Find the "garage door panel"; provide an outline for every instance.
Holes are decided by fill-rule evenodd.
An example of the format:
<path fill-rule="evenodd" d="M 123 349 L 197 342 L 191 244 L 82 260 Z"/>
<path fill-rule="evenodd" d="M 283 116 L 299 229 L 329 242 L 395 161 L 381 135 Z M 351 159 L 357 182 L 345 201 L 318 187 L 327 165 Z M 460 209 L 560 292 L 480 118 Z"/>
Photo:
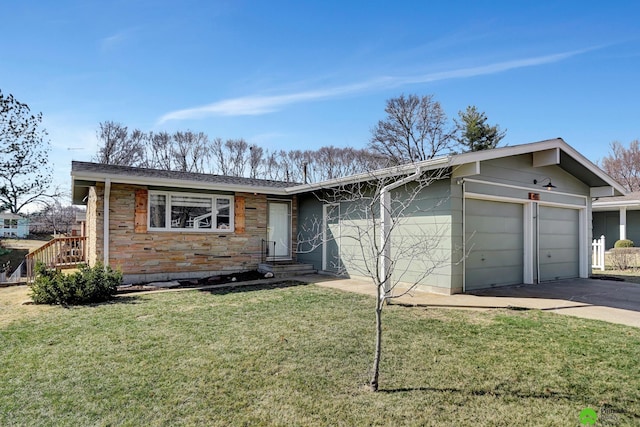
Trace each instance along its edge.
<path fill-rule="evenodd" d="M 487 251 L 474 251 L 472 250 L 467 258 L 468 263 L 478 268 L 496 268 L 504 266 L 515 267 L 519 268 L 522 264 L 522 257 L 523 255 L 522 250 Z"/>
<path fill-rule="evenodd" d="M 465 262 L 465 286 L 468 290 L 522 283 L 523 277 L 523 208 L 521 204 L 480 200 L 469 198 L 466 202 L 465 215 L 465 237 L 468 256 Z"/>
<path fill-rule="evenodd" d="M 469 234 L 470 238 L 466 248 L 474 251 L 483 250 L 517 250 L 522 249 L 522 234 L 510 233 L 501 233 L 497 232 L 495 233 L 477 233 L 473 235 Z"/>
<path fill-rule="evenodd" d="M 544 206 L 540 206 L 539 225 L 539 266 L 540 272 L 539 281 L 545 281 L 579 277 L 579 211 L 574 209 Z"/>
<path fill-rule="evenodd" d="M 541 281 L 548 281 L 565 279 L 578 277 L 579 273 L 577 269 L 568 268 L 568 265 L 565 263 L 547 263 L 544 268 L 544 276 L 542 276 L 542 269 L 541 272 Z"/>
<path fill-rule="evenodd" d="M 500 233 L 522 234 L 522 220 L 520 219 L 510 218 L 500 215 L 501 221 L 496 224 L 496 218 L 486 217 L 476 217 L 473 226 L 473 230 L 475 230 L 476 234 L 485 233 L 489 234 Z"/>
<path fill-rule="evenodd" d="M 569 248 L 567 249 L 549 249 L 542 251 L 540 255 L 541 259 L 541 262 L 545 262 L 546 257 L 546 264 L 559 263 L 577 261 L 577 257 L 575 255 L 577 248 Z"/>
<path fill-rule="evenodd" d="M 504 286 L 511 284 L 517 284 L 522 283 L 522 269 L 518 266 L 513 266 L 511 267 L 490 268 L 478 269 L 474 269 L 472 275 L 467 277 L 466 291 L 495 287 Z M 521 278 L 513 283 L 504 283 L 504 279 L 509 277 L 519 277 Z"/>
<path fill-rule="evenodd" d="M 541 243 L 541 249 L 559 249 L 574 250 L 578 249 L 578 243 L 575 235 L 559 234 L 553 234 L 544 236 L 544 244 Z"/>

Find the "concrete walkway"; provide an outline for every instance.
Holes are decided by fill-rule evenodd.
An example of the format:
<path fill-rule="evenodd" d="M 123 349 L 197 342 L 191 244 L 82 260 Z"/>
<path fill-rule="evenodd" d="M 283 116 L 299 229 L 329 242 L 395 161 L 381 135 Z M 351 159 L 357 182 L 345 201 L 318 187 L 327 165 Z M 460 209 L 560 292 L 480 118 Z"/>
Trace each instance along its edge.
<path fill-rule="evenodd" d="M 588 279 L 571 279 L 535 285 L 518 285 L 477 291 L 472 294 L 443 295 L 415 290 L 408 294 L 392 301 L 393 303 L 419 306 L 485 310 L 489 309 L 515 307 L 544 310 L 562 314 L 617 323 L 636 327 L 640 327 L 640 285 L 624 282 Z M 340 279 L 319 275 L 297 277 L 294 279 L 326 287 L 375 296 L 376 291 L 371 282 L 354 279 Z"/>

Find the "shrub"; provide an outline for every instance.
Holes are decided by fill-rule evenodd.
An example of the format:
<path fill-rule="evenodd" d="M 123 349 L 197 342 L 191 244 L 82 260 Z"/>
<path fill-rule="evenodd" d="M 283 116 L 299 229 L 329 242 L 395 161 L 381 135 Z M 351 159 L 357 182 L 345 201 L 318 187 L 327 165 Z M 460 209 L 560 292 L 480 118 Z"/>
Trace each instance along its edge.
<path fill-rule="evenodd" d="M 613 248 L 609 253 L 609 261 L 615 270 L 626 270 L 636 266 L 636 256 L 637 254 L 636 249 L 630 248 Z"/>
<path fill-rule="evenodd" d="M 614 248 L 629 248 L 634 247 L 634 242 L 630 240 L 626 239 L 622 239 L 624 240 L 619 240 L 614 243 Z"/>
<path fill-rule="evenodd" d="M 38 263 L 35 268 L 36 276 L 34 282 L 30 285 L 31 291 L 30 296 L 36 304 L 48 304 L 75 305 L 101 302 L 111 299 L 117 290 L 117 286 L 123 281 L 121 272 L 113 270 L 109 267 L 104 267 L 99 262 L 92 268 L 85 265 L 80 267 L 80 271 L 70 275 L 65 275 L 60 270 L 46 268 L 43 263 Z"/>

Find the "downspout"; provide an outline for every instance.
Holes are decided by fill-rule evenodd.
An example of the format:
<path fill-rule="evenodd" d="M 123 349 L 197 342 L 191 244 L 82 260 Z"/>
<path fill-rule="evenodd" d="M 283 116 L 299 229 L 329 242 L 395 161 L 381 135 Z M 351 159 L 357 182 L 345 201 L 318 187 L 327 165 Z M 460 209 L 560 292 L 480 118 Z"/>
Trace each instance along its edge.
<path fill-rule="evenodd" d="M 103 206 L 104 210 L 103 219 L 103 264 L 106 268 L 109 264 L 109 224 L 110 220 L 109 211 L 110 206 L 109 201 L 110 197 L 111 183 L 110 178 L 105 178 L 104 201 Z"/>
<path fill-rule="evenodd" d="M 463 178 L 461 183 L 462 189 L 462 244 L 462 292 L 466 294 L 466 259 L 467 255 L 466 248 L 466 208 L 465 185 L 465 181 Z"/>
<path fill-rule="evenodd" d="M 390 211 L 391 207 L 391 198 L 390 191 L 417 179 L 422 175 L 422 169 L 417 165 L 415 173 L 400 180 L 387 185 L 382 188 L 380 192 L 380 216 L 381 222 L 380 243 L 382 250 L 379 256 L 379 273 L 382 280 L 380 285 L 382 289 L 379 297 L 383 300 L 387 298 L 387 295 L 390 290 L 388 272 L 391 259 L 391 248 L 389 240 L 390 235 L 391 219 Z"/>

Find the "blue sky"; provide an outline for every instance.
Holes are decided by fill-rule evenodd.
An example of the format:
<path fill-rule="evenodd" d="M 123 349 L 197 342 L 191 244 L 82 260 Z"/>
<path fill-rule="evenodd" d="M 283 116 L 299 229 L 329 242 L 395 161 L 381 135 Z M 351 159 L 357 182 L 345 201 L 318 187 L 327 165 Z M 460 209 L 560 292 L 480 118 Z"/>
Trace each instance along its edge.
<path fill-rule="evenodd" d="M 71 160 L 90 160 L 96 151 L 95 133 L 99 122 L 110 120 L 146 131 L 205 131 L 210 137 L 241 138 L 269 149 L 318 148 L 324 145 L 364 147 L 376 122 L 384 117 L 385 100 L 402 94 L 435 95 L 451 119 L 471 104 L 487 114 L 489 122 L 507 129 L 506 144 L 511 145 L 561 137 L 595 163 L 609 152 L 609 143 L 617 139 L 625 144 L 639 137 L 640 103 L 640 2 L 632 1 L 390 1 L 135 1 L 37 1 L 26 0 L 0 2 L 3 32 L 0 42 L 0 89 L 41 112 L 51 141 L 56 180 L 68 188 Z"/>

